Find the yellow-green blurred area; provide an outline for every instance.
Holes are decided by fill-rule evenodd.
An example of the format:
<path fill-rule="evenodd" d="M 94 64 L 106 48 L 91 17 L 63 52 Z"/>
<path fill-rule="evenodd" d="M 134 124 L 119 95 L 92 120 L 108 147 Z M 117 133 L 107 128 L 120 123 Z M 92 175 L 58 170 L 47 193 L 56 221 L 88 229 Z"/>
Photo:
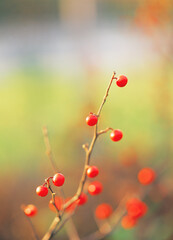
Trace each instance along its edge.
<path fill-rule="evenodd" d="M 33 239 L 30 226 L 20 208 L 22 204 L 34 203 L 38 208 L 38 214 L 32 219 L 40 239 L 47 230 L 55 214 L 49 210 L 48 205 L 51 195 L 40 199 L 35 192 L 36 187 L 44 183 L 44 179 L 53 175 L 51 165 L 45 153 L 44 137 L 42 131 L 43 126 L 47 126 L 53 154 L 58 168 L 65 176 L 64 192 L 67 197 L 72 197 L 76 191 L 83 171 L 85 156 L 85 152 L 82 148 L 83 143 L 90 143 L 93 135 L 93 128 L 86 125 L 85 118 L 90 112 L 97 113 L 114 70 L 118 75 L 123 74 L 127 76 L 129 81 L 126 87 L 120 88 L 113 82 L 110 91 L 99 120 L 99 130 L 109 127 L 123 130 L 123 139 L 119 142 L 111 142 L 109 132 L 100 136 L 95 146 L 91 159 L 91 164 L 98 166 L 100 173 L 97 179 L 104 184 L 104 192 L 97 196 L 89 196 L 88 203 L 84 206 L 80 207 L 73 219 L 81 239 L 94 231 L 98 228 L 93 216 L 96 206 L 103 202 L 111 203 L 114 210 L 127 192 L 144 193 L 144 200 L 148 206 L 148 213 L 138 224 L 134 229 L 128 230 L 123 229 L 119 221 L 113 233 L 103 239 L 110 240 L 114 239 L 123 240 L 173 240 L 173 234 L 171 222 L 173 221 L 172 193 L 173 119 L 173 67 L 173 34 L 172 29 L 173 4 L 171 0 L 160 1 L 156 0 L 145 1 L 125 0 L 96 0 L 88 1 L 52 0 L 24 1 L 17 0 L 9 1 L 0 0 L 0 132 L 1 194 L 0 239 L 5 240 Z M 157 173 L 156 182 L 151 186 L 141 186 L 138 182 L 137 177 L 138 171 L 143 167 L 152 167 Z M 71 239 L 64 227 L 54 239 Z"/>

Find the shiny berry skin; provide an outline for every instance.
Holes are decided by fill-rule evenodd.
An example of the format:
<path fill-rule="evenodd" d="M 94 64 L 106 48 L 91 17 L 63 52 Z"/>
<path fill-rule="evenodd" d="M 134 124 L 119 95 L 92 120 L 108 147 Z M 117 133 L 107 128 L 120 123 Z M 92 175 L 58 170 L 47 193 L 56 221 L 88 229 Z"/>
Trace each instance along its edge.
<path fill-rule="evenodd" d="M 146 185 L 151 184 L 155 179 L 156 175 L 154 170 L 150 168 L 144 168 L 140 170 L 138 174 L 138 179 L 141 184 Z"/>
<path fill-rule="evenodd" d="M 97 167 L 95 166 L 90 166 L 87 170 L 87 176 L 91 178 L 92 178 L 96 177 L 99 173 L 99 171 Z"/>
<path fill-rule="evenodd" d="M 97 124 L 98 118 L 95 114 L 91 113 L 90 113 L 88 117 L 87 115 L 86 121 L 87 125 L 92 126 L 93 126 Z"/>
<path fill-rule="evenodd" d="M 64 175 L 60 173 L 56 173 L 53 177 L 52 181 L 54 185 L 59 187 L 63 185 L 65 180 L 65 179 Z"/>
<path fill-rule="evenodd" d="M 48 194 L 48 190 L 47 187 L 46 187 L 42 185 L 43 186 L 39 186 L 36 188 L 36 192 L 38 196 L 44 197 Z"/>
<path fill-rule="evenodd" d="M 25 205 L 24 211 L 25 215 L 29 217 L 32 217 L 36 215 L 37 213 L 37 209 L 35 205 L 31 204 L 30 204 L 26 206 Z"/>
<path fill-rule="evenodd" d="M 96 195 L 101 193 L 103 189 L 103 187 L 101 183 L 97 181 L 90 183 L 90 185 L 88 187 L 88 192 L 92 195 Z"/>
<path fill-rule="evenodd" d="M 78 205 L 82 205 L 86 203 L 88 199 L 87 195 L 84 193 L 82 193 L 76 202 Z"/>
<path fill-rule="evenodd" d="M 112 207 L 110 207 L 112 206 L 106 203 L 104 203 L 99 205 L 98 205 L 95 211 L 95 216 L 99 219 L 104 219 L 109 218 L 113 211 Z"/>
<path fill-rule="evenodd" d="M 116 84 L 118 85 L 116 86 L 123 87 L 127 84 L 128 80 L 126 76 L 122 75 L 120 75 L 117 79 Z"/>
<path fill-rule="evenodd" d="M 121 140 L 123 136 L 123 134 L 121 130 L 117 129 L 118 130 L 113 130 L 110 134 L 110 136 L 111 140 L 115 142 Z"/>
<path fill-rule="evenodd" d="M 64 202 L 62 198 L 57 196 L 55 196 L 55 204 L 58 210 L 61 210 L 63 203 Z M 57 210 L 55 208 L 54 204 L 52 202 L 52 198 L 49 202 L 49 207 L 51 211 L 56 212 Z"/>
<path fill-rule="evenodd" d="M 130 229 L 134 227 L 137 223 L 137 219 L 132 217 L 133 216 L 126 215 L 122 218 L 121 223 L 122 227 L 125 229 Z"/>
<path fill-rule="evenodd" d="M 129 216 L 133 217 L 134 218 L 139 218 L 145 215 L 147 211 L 147 209 L 148 209 L 146 204 L 140 200 L 136 198 L 131 198 L 133 199 L 129 199 L 126 204 L 126 208 Z"/>

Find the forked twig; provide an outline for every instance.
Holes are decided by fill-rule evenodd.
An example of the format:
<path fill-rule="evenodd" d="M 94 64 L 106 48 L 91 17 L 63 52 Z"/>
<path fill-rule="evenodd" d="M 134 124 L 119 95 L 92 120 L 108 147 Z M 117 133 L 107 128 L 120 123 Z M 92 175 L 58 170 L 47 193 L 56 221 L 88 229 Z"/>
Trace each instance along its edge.
<path fill-rule="evenodd" d="M 107 132 L 107 131 L 111 129 L 111 128 L 98 132 L 98 122 L 94 127 L 94 134 L 91 142 L 90 145 L 86 144 L 83 145 L 83 147 L 85 151 L 86 154 L 85 163 L 82 176 L 77 190 L 75 195 L 66 203 L 63 206 L 63 210 L 65 210 L 67 208 L 78 199 L 83 191 L 84 186 L 87 178 L 86 171 L 90 163 L 91 155 L 95 145 L 97 139 L 99 135 L 100 135 Z M 62 220 L 61 222 L 56 220 L 57 217 L 54 219 L 52 224 L 50 228 L 49 229 L 48 234 L 46 233 L 42 240 L 47 240 L 51 239 L 51 237 L 55 235 L 65 223 L 65 222 L 69 220 L 72 215 L 69 215 L 69 216 Z M 116 79 L 115 75 L 116 73 L 114 72 L 112 77 L 108 86 L 104 97 L 97 113 L 97 117 L 99 121 L 99 119 L 102 109 L 107 99 L 109 92 L 111 86 L 114 79 Z M 48 137 L 47 129 L 45 128 L 44 127 L 43 132 L 45 139 L 45 143 L 47 147 L 47 154 L 51 162 L 53 162 L 52 154 Z"/>

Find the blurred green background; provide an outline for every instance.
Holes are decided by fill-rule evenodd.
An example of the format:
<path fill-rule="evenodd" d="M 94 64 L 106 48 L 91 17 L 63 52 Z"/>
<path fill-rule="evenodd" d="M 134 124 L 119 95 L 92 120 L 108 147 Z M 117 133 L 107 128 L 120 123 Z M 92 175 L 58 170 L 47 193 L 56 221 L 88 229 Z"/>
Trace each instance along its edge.
<path fill-rule="evenodd" d="M 40 237 L 44 234 L 54 216 L 47 207 L 49 197 L 40 200 L 35 193 L 35 188 L 44 182 L 45 178 L 52 175 L 52 170 L 45 154 L 45 148 L 42 133 L 42 127 L 46 125 L 49 131 L 51 144 L 58 168 L 66 175 L 66 183 L 64 189 L 66 195 L 72 196 L 76 191 L 84 163 L 85 154 L 81 147 L 83 143 L 90 142 L 92 135 L 92 129 L 85 124 L 85 119 L 89 112 L 97 112 L 102 99 L 113 72 L 126 75 L 129 80 L 127 87 L 120 89 L 113 83 L 109 97 L 100 118 L 100 130 L 109 127 L 122 129 L 124 137 L 120 143 L 114 143 L 109 140 L 109 134 L 104 135 L 98 142 L 94 151 L 92 162 L 100 168 L 100 179 L 106 188 L 103 193 L 94 199 L 90 197 L 88 205 L 79 210 L 74 219 L 80 236 L 85 236 L 96 229 L 91 210 L 99 203 L 106 201 L 111 203 L 115 208 L 127 190 L 140 188 L 136 178 L 138 170 L 143 166 L 149 166 L 156 169 L 164 168 L 164 173 L 151 191 L 156 198 L 153 200 L 152 194 L 146 198 L 150 209 L 149 215 L 134 229 L 127 231 L 118 226 L 114 234 L 104 239 L 163 240 L 173 240 L 173 235 L 171 223 L 173 210 L 171 202 L 173 198 L 172 191 L 172 128 L 173 112 L 172 108 L 173 74 L 173 34 L 172 30 L 173 2 L 169 0 L 162 1 L 156 0 L 145 1 L 125 0 L 94 0 L 90 1 L 68 0 L 39 0 L 35 1 L 17 0 L 0 0 L 0 132 L 1 194 L 0 239 L 33 239 L 28 223 L 20 209 L 20 205 L 32 203 L 38 207 L 40 213 L 33 220 Z M 60 239 L 68 239 L 64 229 L 60 234 Z M 162 183 L 162 191 L 157 189 Z"/>

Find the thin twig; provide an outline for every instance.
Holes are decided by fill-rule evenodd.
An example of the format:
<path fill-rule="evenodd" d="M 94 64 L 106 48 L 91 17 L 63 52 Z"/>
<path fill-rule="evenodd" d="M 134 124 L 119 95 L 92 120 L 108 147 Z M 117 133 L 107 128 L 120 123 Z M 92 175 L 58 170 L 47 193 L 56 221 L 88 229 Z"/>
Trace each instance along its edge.
<path fill-rule="evenodd" d="M 49 180 L 51 177 L 47 179 L 45 179 L 45 181 L 52 195 L 52 203 L 56 209 L 57 215 L 54 219 L 48 231 L 44 236 L 42 240 L 51 239 L 55 234 L 55 230 L 61 221 L 64 214 L 64 211 L 60 212 L 60 211 L 56 205 L 55 200 L 55 195 L 56 195 L 51 188 Z M 52 167 L 53 171 L 56 172 L 58 171 L 52 152 L 52 151 L 48 134 L 48 130 L 46 126 L 44 126 L 42 130 L 43 132 L 44 140 L 46 148 L 46 155 L 47 155 Z M 71 219 L 72 225 L 73 223 L 73 228 L 66 227 L 66 231 L 77 239 L 78 235 L 76 228 Z M 60 189 L 59 187 L 59 192 L 65 202 L 65 196 L 62 186 Z"/>
<path fill-rule="evenodd" d="M 85 165 L 84 167 L 82 176 L 76 193 L 73 198 L 69 200 L 66 204 L 64 204 L 63 208 L 65 209 L 80 197 L 80 196 L 83 191 L 84 185 L 87 177 L 86 173 L 86 169 L 87 169 L 90 162 L 91 155 L 94 148 L 95 143 L 99 135 L 98 130 L 97 132 L 98 122 L 94 127 L 94 133 L 93 138 L 91 142 L 89 147 L 86 147 L 86 143 L 84 146 L 83 144 L 86 154 Z M 114 79 L 116 79 L 115 75 L 116 73 L 114 72 L 109 84 L 102 102 L 97 113 L 97 115 L 98 119 L 99 119 L 102 109 L 107 99 L 109 92 L 111 86 Z"/>
<path fill-rule="evenodd" d="M 46 148 L 46 155 L 47 155 L 49 159 L 54 172 L 56 173 L 58 169 L 53 158 L 53 156 L 50 143 L 48 134 L 48 130 L 46 126 L 45 125 L 42 129 L 43 134 L 44 138 L 44 140 Z"/>
<path fill-rule="evenodd" d="M 84 186 L 87 178 L 86 171 L 90 163 L 91 155 L 95 145 L 95 143 L 99 135 L 98 131 L 97 130 L 98 126 L 98 122 L 94 127 L 94 134 L 91 142 L 89 146 L 87 144 L 83 145 L 83 147 L 86 153 L 85 163 L 82 176 L 76 193 L 67 203 L 63 204 L 62 211 L 63 211 L 67 208 L 78 199 L 83 191 Z M 53 236 L 62 228 L 66 221 L 67 221 L 70 219 L 71 215 L 70 216 L 66 218 L 60 222 L 60 220 L 56 222 L 56 218 L 54 219 L 52 224 L 45 236 L 44 236 L 42 240 L 49 240 Z M 56 170 L 56 166 L 54 164 L 52 153 L 48 136 L 48 132 L 46 127 L 44 127 L 43 130 L 44 138 L 47 151 L 46 151 L 49 158 L 52 164 L 54 170 Z M 104 97 L 97 113 L 97 115 L 98 119 L 99 119 L 102 109 L 107 99 L 109 92 L 111 86 L 114 79 L 116 79 L 115 75 L 116 73 L 114 72 L 107 89 Z"/>
<path fill-rule="evenodd" d="M 35 240 L 39 240 L 39 238 L 37 234 L 34 226 L 30 218 L 31 217 L 27 217 L 25 214 L 25 218 L 26 217 L 31 228 L 33 237 Z M 26 205 L 22 205 L 21 208 L 22 212 L 24 212 L 25 206 Z"/>

